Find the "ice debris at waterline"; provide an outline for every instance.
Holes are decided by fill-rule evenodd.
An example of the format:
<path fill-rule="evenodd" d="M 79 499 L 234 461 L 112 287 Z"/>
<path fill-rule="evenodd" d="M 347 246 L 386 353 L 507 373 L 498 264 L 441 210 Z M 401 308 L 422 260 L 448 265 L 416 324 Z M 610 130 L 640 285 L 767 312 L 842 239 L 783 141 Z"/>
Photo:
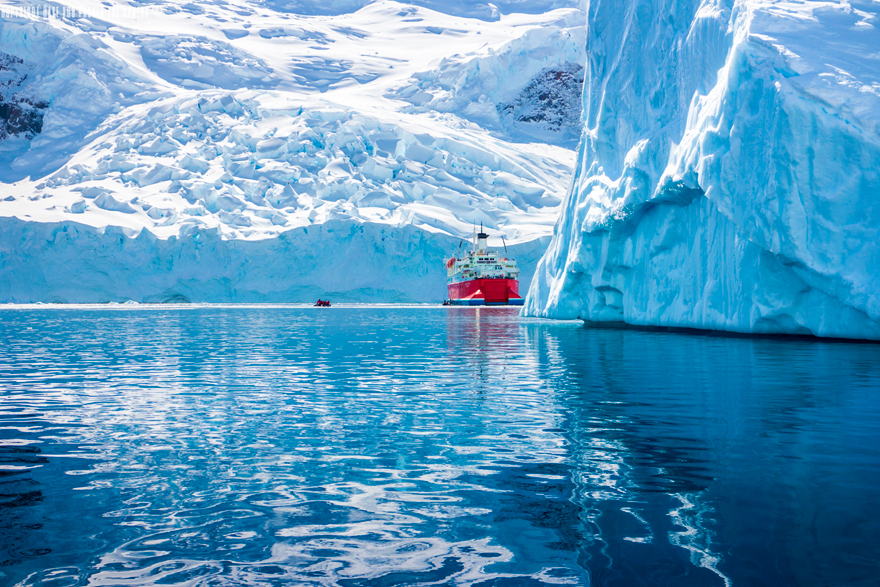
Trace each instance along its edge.
<path fill-rule="evenodd" d="M 219 229 L 199 229 L 184 235 L 161 239 L 145 229 L 135 234 L 118 226 L 99 229 L 76 223 L 32 223 L 0 217 L 0 303 L 99 303 L 128 301 L 170 303 L 201 302 L 313 302 L 318 296 L 339 302 L 442 302 L 446 293 L 445 257 L 458 246 L 461 240 L 408 225 L 398 228 L 380 224 L 337 221 L 290 230 L 274 238 L 257 240 L 223 239 Z M 520 263 L 523 284 L 527 284 L 550 239 L 545 238 L 507 247 Z"/>
<path fill-rule="evenodd" d="M 413 6 L 390 2 L 351 2 L 332 6 L 265 2 L 184 4 L 161 1 L 141 5 L 107 1 L 87 17 L 77 18 L 73 1 L 24 17 L 13 11 L 0 22 L 0 110 L 10 113 L 0 130 L 0 218 L 78 227 L 96 250 L 114 250 L 116 235 L 99 244 L 96 235 L 140 234 L 143 229 L 162 240 L 218 231 L 224 241 L 277 241 L 281 234 L 339 220 L 385 226 L 386 232 L 408 238 L 410 226 L 445 237 L 466 238 L 477 221 L 511 242 L 544 246 L 556 219 L 576 161 L 568 122 L 580 107 L 577 76 L 582 75 L 584 18 L 574 2 L 552 1 L 528 4 Z M 118 289 L 96 290 L 117 267 L 113 257 L 82 253 L 84 297 L 115 299 Z M 47 270 L 39 275 L 47 282 L 28 284 L 21 274 L 0 274 L 6 297 L 30 299 L 69 285 Z M 6 266 L 31 264 L 35 258 L 24 242 L 11 242 L 6 234 Z M 142 281 L 150 281 L 172 262 L 167 259 L 157 266 L 141 266 Z M 384 263 L 381 248 L 363 250 L 367 265 Z M 560 81 L 550 94 L 535 92 L 535 85 L 546 78 Z M 381 292 L 403 286 L 372 280 L 369 287 Z M 39 248 L 43 260 L 63 258 L 61 252 Z M 228 249 L 254 250 L 275 245 L 227 245 Z M 301 250 L 298 254 L 318 257 L 323 249 Z M 223 271 L 205 279 L 234 279 Z M 317 271 L 302 278 L 312 284 L 322 272 Z M 222 269 L 211 263 L 202 263 L 203 271 Z M 65 299 L 85 302 L 68 290 Z M 279 257 L 280 267 L 297 261 Z M 171 252 L 177 245 L 155 245 Z M 401 257 L 388 263 L 413 262 Z M 10 283 L 26 288 L 12 292 Z"/>
<path fill-rule="evenodd" d="M 880 338 L 880 66 L 880 4 L 875 3 L 656 2 L 591 3 L 588 16 L 586 84 L 584 93 L 585 127 L 574 182 L 548 252 L 539 266 L 525 309 L 531 315 L 748 332 L 799 333 L 833 337 Z"/>

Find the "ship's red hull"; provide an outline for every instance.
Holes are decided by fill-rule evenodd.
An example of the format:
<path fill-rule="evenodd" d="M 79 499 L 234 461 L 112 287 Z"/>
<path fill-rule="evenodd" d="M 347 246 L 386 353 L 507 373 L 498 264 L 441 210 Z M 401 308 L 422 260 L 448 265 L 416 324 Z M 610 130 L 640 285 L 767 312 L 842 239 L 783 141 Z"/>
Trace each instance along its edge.
<path fill-rule="evenodd" d="M 475 279 L 470 281 L 448 284 L 449 299 L 453 304 L 470 305 L 522 305 L 523 299 L 518 293 L 519 284 L 517 279 Z"/>

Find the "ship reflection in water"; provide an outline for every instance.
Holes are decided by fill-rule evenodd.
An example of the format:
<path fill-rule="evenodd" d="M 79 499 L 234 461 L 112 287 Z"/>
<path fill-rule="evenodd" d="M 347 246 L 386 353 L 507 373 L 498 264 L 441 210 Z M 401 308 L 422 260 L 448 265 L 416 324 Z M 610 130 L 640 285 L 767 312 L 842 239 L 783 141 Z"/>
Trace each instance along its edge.
<path fill-rule="evenodd" d="M 800 339 L 740 338 L 621 330 L 523 319 L 511 308 L 334 308 L 327 309 L 270 307 L 0 310 L 0 585 L 550 585 L 866 585 L 880 576 L 880 345 Z"/>

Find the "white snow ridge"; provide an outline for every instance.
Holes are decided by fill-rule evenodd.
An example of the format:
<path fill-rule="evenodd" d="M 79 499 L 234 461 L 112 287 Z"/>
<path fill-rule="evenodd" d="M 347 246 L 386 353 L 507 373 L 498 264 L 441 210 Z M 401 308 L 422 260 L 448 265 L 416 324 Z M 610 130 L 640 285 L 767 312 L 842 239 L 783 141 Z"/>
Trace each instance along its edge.
<path fill-rule="evenodd" d="M 687 327 L 753 333 L 796 333 L 822 336 L 880 339 L 880 28 L 880 3 L 869 0 L 834 2 L 738 0 L 623 0 L 589 3 L 584 97 L 585 132 L 580 148 L 574 182 L 549 249 L 533 280 L 525 311 L 531 315 L 671 327 Z"/>
<path fill-rule="evenodd" d="M 320 295 L 354 301 L 440 301 L 446 296 L 443 257 L 452 254 L 476 223 L 483 223 L 500 247 L 502 235 L 523 269 L 525 286 L 547 244 L 574 166 L 573 142 L 579 136 L 584 17 L 574 2 L 447 3 L 226 1 L 197 3 L 65 1 L 0 4 L 0 302 L 223 301 L 312 301 Z M 537 91 L 546 78 L 558 81 L 550 92 Z"/>

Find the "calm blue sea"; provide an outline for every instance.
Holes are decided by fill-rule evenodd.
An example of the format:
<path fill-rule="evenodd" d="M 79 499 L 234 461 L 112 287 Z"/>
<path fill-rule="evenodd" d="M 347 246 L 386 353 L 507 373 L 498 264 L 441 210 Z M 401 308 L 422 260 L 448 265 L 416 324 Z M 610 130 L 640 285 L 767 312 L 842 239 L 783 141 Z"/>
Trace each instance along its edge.
<path fill-rule="evenodd" d="M 328 585 L 385 587 L 401 585 L 802 586 L 880 585 L 880 344 L 802 339 L 755 338 L 588 328 L 580 324 L 522 319 L 515 310 L 427 307 L 300 308 L 292 307 L 0 309 L 0 585 Z"/>

